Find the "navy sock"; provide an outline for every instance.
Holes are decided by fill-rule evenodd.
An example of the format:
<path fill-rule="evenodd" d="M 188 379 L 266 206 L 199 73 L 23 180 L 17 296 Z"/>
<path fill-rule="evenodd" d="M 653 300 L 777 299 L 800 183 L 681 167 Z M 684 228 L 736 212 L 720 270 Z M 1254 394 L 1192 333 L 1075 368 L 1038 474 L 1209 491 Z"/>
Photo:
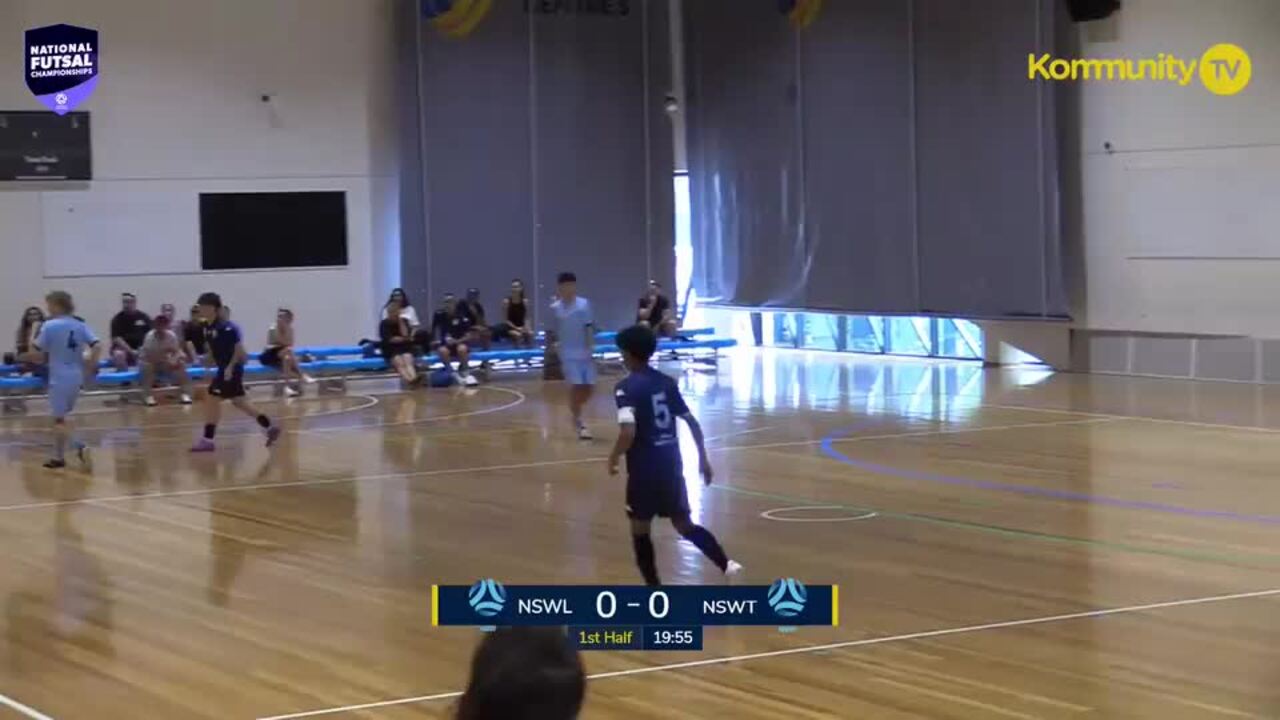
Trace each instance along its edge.
<path fill-rule="evenodd" d="M 204 438 L 208 440 L 213 440 L 215 436 L 217 427 L 215 424 L 206 424 L 204 427 Z"/>
<path fill-rule="evenodd" d="M 271 426 L 271 422 L 269 418 L 265 415 L 259 414 L 256 419 L 258 424 L 264 429 L 269 429 Z"/>
<path fill-rule="evenodd" d="M 632 535 L 634 553 L 637 565 L 641 572 L 647 585 L 652 586 L 657 586 L 661 584 L 656 569 L 654 547 L 650 535 Z"/>
<path fill-rule="evenodd" d="M 725 552 L 713 534 L 705 528 L 699 525 L 693 525 L 683 537 L 691 542 L 723 572 L 728 568 L 728 558 Z"/>

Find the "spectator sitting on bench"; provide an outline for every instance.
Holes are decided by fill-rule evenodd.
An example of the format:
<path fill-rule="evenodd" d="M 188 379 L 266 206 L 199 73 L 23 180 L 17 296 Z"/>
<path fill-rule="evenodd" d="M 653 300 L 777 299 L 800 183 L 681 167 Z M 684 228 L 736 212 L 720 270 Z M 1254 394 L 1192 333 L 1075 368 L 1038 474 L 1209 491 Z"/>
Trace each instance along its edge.
<path fill-rule="evenodd" d="M 380 322 L 379 333 L 381 354 L 386 361 L 399 375 L 403 381 L 411 386 L 416 386 L 421 380 L 416 368 L 410 329 L 408 322 L 401 314 L 401 308 L 398 301 L 390 300 L 385 309 L 386 317 Z"/>
<path fill-rule="evenodd" d="M 182 335 L 184 354 L 189 365 L 196 366 L 203 364 L 203 357 L 206 352 L 206 340 L 204 323 L 200 316 L 199 305 L 192 305 L 189 320 L 184 323 Z"/>
<path fill-rule="evenodd" d="M 395 288 L 391 292 L 387 301 L 383 308 L 382 319 L 388 318 L 388 308 L 392 302 L 397 302 L 400 307 L 400 317 L 404 319 L 408 323 L 411 334 L 419 329 L 421 324 L 415 309 L 403 288 Z"/>
<path fill-rule="evenodd" d="M 678 330 L 677 324 L 670 300 L 663 292 L 660 284 L 655 280 L 651 280 L 645 295 L 639 299 L 637 314 L 637 324 L 649 327 L 658 337 L 675 337 Z"/>
<path fill-rule="evenodd" d="M 492 333 L 500 340 L 507 340 L 513 343 L 517 348 L 524 347 L 533 348 L 535 335 L 531 323 L 523 282 L 518 278 L 512 280 L 510 293 L 503 301 L 503 308 L 504 320 L 492 328 Z"/>
<path fill-rule="evenodd" d="M 157 401 L 152 391 L 153 385 L 158 378 L 170 379 L 176 382 L 181 390 L 181 404 L 186 405 L 191 404 L 191 384 L 178 335 L 171 328 L 171 321 L 167 315 L 162 314 L 155 317 L 154 328 L 147 333 L 139 354 L 142 388 L 144 395 L 144 403 L 150 407 L 157 405 Z"/>
<path fill-rule="evenodd" d="M 460 311 L 456 298 L 452 293 L 446 293 L 443 297 L 441 308 L 433 314 L 431 333 L 434 343 L 432 348 L 446 368 L 452 370 L 451 361 L 455 356 L 459 362 L 457 376 L 465 384 L 471 387 L 479 383 L 469 375 L 467 368 L 470 352 L 467 342 L 471 329 L 471 316 Z"/>
<path fill-rule="evenodd" d="M 34 350 L 35 341 L 45 320 L 45 313 L 41 308 L 33 306 L 26 309 L 22 316 L 16 333 L 14 351 L 13 353 L 6 353 L 4 360 L 6 365 L 18 364 L 22 372 L 36 372 L 42 367 L 20 359 Z"/>
<path fill-rule="evenodd" d="M 471 326 L 467 336 L 467 341 L 485 351 L 491 350 L 492 340 L 492 331 L 487 322 L 484 307 L 480 300 L 480 292 L 478 288 L 471 288 L 467 290 L 466 298 L 458 303 L 458 312 L 468 316 Z"/>
<path fill-rule="evenodd" d="M 152 326 L 151 318 L 137 308 L 137 299 L 134 294 L 125 292 L 121 296 L 122 310 L 113 317 L 110 326 L 112 341 L 111 356 L 116 369 L 122 371 L 137 362 L 139 350 Z"/>
<path fill-rule="evenodd" d="M 297 397 L 301 390 L 291 386 L 289 382 L 290 378 L 307 383 L 313 383 L 314 379 L 302 372 L 293 348 L 294 340 L 293 314 L 290 309 L 280 308 L 277 312 L 276 323 L 269 328 L 266 347 L 260 355 L 260 363 L 264 366 L 273 368 L 281 372 L 285 379 L 285 396 Z"/>

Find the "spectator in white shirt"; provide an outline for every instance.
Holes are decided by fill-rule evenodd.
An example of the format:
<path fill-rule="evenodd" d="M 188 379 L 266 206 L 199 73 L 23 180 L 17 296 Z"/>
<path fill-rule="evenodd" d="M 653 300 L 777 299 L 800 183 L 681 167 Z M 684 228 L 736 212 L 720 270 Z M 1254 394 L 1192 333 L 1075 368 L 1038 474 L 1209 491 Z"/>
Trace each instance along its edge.
<path fill-rule="evenodd" d="M 388 307 L 392 302 L 397 302 L 400 309 L 399 318 L 407 322 L 409 326 L 410 336 L 418 329 L 421 324 L 418 316 L 408 297 L 403 288 L 395 288 L 391 292 L 382 312 L 382 319 L 386 320 L 389 316 Z"/>
<path fill-rule="evenodd" d="M 153 393 L 153 386 L 157 378 L 169 378 L 178 384 L 181 390 L 181 403 L 185 405 L 191 404 L 191 385 L 180 338 L 172 329 L 170 318 L 162 314 L 154 318 L 154 327 L 147 333 L 139 353 L 141 377 L 144 401 L 147 406 L 155 406 L 157 401 Z"/>

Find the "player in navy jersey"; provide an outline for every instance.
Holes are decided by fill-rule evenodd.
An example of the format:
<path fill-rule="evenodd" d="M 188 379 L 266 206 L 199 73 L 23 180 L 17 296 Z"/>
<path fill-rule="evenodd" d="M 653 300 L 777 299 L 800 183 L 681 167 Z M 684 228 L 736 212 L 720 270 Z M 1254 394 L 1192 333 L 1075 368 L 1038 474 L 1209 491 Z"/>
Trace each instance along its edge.
<path fill-rule="evenodd" d="M 230 401 L 237 409 L 254 418 L 266 434 L 266 444 L 270 448 L 278 439 L 282 431 L 265 415 L 261 413 L 247 400 L 243 381 L 244 365 L 248 358 L 239 328 L 222 314 L 223 307 L 220 297 L 215 293 L 203 293 L 197 301 L 204 324 L 207 349 L 205 367 L 216 367 L 205 397 L 205 423 L 203 435 L 192 448 L 192 452 L 209 452 L 215 449 L 214 439 L 221 412 L 221 401 Z"/>
<path fill-rule="evenodd" d="M 74 315 L 74 304 L 70 295 L 62 291 L 53 291 L 45 297 L 50 318 L 42 326 L 33 344 L 32 350 L 22 355 L 22 361 L 48 365 L 48 382 L 49 400 L 54 426 L 54 456 L 44 464 L 45 469 L 65 468 L 65 451 L 69 443 L 76 451 L 78 458 L 85 469 L 92 469 L 87 446 L 75 437 L 66 419 L 74 408 L 86 377 L 96 377 L 98 361 L 101 349 L 97 337 L 84 321 Z"/>
<path fill-rule="evenodd" d="M 610 475 L 617 475 L 620 459 L 625 453 L 628 473 L 626 501 L 637 565 L 648 585 L 660 585 L 650 533 L 652 518 L 668 517 L 676 531 L 692 543 L 726 575 L 733 576 L 743 571 L 741 565 L 729 559 L 713 534 L 703 527 L 692 522 L 685 484 L 676 423 L 677 417 L 688 424 L 699 453 L 700 472 L 706 485 L 710 485 L 714 474 L 706 450 L 701 426 L 686 405 L 674 379 L 649 366 L 649 361 L 657 347 L 657 338 L 649 328 L 637 325 L 619 332 L 616 341 L 630 374 L 614 386 L 620 433 L 608 460 Z"/>

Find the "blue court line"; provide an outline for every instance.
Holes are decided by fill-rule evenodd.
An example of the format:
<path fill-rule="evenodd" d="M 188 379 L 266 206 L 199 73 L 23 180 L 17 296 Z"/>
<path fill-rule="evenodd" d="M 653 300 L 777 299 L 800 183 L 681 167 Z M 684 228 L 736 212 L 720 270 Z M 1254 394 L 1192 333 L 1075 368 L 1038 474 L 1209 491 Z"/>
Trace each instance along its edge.
<path fill-rule="evenodd" d="M 835 449 L 834 442 L 848 438 L 866 425 L 862 424 L 839 429 L 824 437 L 820 446 L 823 454 L 842 463 L 870 472 L 911 480 L 1011 493 L 1029 496 L 1172 514 L 1207 519 L 1220 519 L 1259 524 L 1280 525 L 1280 516 L 1246 514 L 1214 509 L 1192 508 L 1148 501 L 1124 499 L 1066 490 L 997 482 L 902 469 L 856 459 Z"/>

